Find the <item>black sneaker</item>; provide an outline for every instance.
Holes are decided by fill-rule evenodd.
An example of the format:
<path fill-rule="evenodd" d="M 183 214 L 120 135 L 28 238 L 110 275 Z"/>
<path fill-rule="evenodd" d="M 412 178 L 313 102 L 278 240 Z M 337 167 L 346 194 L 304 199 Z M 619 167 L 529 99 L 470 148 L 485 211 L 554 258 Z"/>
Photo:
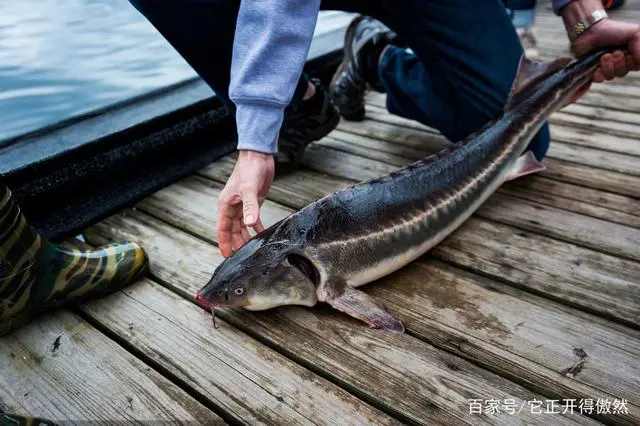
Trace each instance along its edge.
<path fill-rule="evenodd" d="M 317 79 L 311 79 L 311 83 L 315 86 L 315 92 L 312 97 L 299 103 L 296 109 L 291 112 L 284 128 L 280 133 L 278 144 L 279 151 L 275 159 L 276 176 L 295 170 L 299 165 L 303 157 L 306 147 L 312 142 L 323 138 L 336 128 L 340 120 L 340 116 L 336 107 L 331 103 L 328 93 Z"/>
<path fill-rule="evenodd" d="M 359 16 L 352 21 L 346 31 L 345 37 L 343 61 L 337 70 L 330 84 L 330 95 L 333 102 L 338 108 L 343 118 L 353 121 L 362 121 L 365 115 L 364 96 L 369 86 L 377 90 L 382 91 L 377 80 L 377 66 L 379 57 L 383 49 L 389 44 L 399 44 L 398 35 L 380 22 L 367 16 Z"/>

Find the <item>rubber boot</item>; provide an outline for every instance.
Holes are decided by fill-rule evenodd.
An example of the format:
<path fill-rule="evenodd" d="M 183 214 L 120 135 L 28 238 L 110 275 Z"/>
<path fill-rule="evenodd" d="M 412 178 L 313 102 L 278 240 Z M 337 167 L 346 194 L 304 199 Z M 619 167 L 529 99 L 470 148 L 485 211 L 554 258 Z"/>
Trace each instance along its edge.
<path fill-rule="evenodd" d="M 92 248 L 80 242 L 61 244 L 53 244 L 36 232 L 28 223 L 8 188 L 0 182 L 0 336 L 5 335 L 28 323 L 39 314 L 85 300 L 101 297 L 114 292 L 134 282 L 148 271 L 148 256 L 137 243 L 126 241 L 111 244 L 96 248 Z"/>
<path fill-rule="evenodd" d="M 57 424 L 49 420 L 41 418 L 33 417 L 21 416 L 5 413 L 0 412 L 0 426 L 57 426 Z"/>

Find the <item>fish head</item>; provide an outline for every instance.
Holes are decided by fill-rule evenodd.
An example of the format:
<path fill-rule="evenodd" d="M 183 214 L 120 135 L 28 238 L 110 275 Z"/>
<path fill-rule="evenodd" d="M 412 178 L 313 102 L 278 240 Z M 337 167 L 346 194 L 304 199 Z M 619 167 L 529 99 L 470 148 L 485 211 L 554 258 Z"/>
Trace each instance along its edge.
<path fill-rule="evenodd" d="M 283 240 L 275 241 L 271 238 L 265 238 L 259 234 L 222 262 L 215 271 L 211 279 L 198 293 L 196 299 L 202 304 L 215 307 L 243 308 L 249 310 L 264 310 L 283 305 L 294 305 L 313 306 L 317 303 L 316 286 L 319 281 L 319 275 L 311 260 L 296 251 L 299 245 L 294 241 Z"/>

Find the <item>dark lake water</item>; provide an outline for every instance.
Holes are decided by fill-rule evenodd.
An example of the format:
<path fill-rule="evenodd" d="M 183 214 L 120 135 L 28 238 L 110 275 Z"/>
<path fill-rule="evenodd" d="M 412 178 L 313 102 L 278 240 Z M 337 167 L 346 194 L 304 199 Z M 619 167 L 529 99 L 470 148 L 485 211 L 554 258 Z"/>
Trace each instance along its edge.
<path fill-rule="evenodd" d="M 26 132 L 63 119 L 195 76 L 194 72 L 177 53 L 133 7 L 127 0 L 0 0 L 0 140 Z"/>

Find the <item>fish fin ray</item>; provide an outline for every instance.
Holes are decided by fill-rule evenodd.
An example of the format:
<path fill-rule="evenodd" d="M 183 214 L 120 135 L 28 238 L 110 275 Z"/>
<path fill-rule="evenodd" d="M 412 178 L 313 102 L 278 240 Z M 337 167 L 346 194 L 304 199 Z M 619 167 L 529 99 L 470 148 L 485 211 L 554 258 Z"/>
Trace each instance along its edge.
<path fill-rule="evenodd" d="M 341 279 L 328 281 L 323 287 L 323 300 L 335 309 L 342 312 L 367 324 L 369 327 L 389 331 L 403 333 L 405 330 L 401 321 L 388 311 L 385 305 L 377 301 L 372 297 L 362 291 L 354 289 Z"/>
<path fill-rule="evenodd" d="M 567 57 L 559 58 L 549 62 L 531 61 L 523 54 L 521 57 L 519 65 L 505 108 L 507 110 L 520 103 L 524 99 L 528 98 L 532 92 L 545 78 L 568 65 L 574 59 Z"/>
<path fill-rule="evenodd" d="M 538 161 L 532 151 L 528 151 L 518 158 L 514 166 L 505 178 L 505 182 L 509 181 L 514 180 L 523 176 L 539 172 L 546 170 L 546 168 L 543 164 Z"/>

